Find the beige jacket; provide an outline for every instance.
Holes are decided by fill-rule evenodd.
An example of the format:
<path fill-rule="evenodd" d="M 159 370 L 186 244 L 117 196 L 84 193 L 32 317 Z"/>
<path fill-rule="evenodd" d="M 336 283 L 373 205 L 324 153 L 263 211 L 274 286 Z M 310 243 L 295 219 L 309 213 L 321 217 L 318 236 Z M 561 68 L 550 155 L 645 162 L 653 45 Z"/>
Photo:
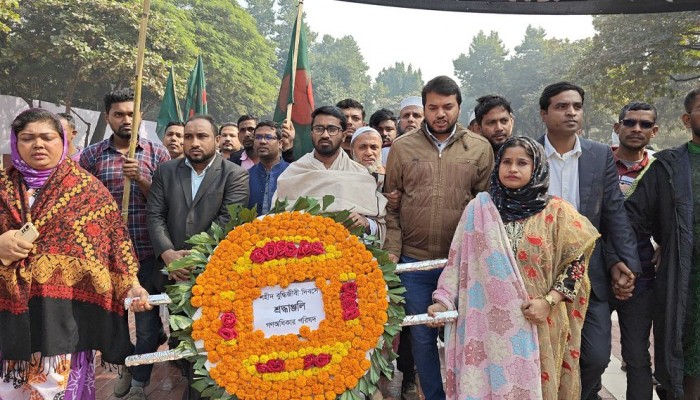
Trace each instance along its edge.
<path fill-rule="evenodd" d="M 387 211 L 387 237 L 383 248 L 392 254 L 403 255 L 421 260 L 427 260 L 447 257 L 453 235 L 462 213 L 469 201 L 479 192 L 487 190 L 494 163 L 493 149 L 488 141 L 458 124 L 455 133 L 441 153 L 425 131 L 425 126 L 398 138 L 393 142 L 386 166 L 385 193 L 398 189 L 403 193 L 399 212 Z"/>

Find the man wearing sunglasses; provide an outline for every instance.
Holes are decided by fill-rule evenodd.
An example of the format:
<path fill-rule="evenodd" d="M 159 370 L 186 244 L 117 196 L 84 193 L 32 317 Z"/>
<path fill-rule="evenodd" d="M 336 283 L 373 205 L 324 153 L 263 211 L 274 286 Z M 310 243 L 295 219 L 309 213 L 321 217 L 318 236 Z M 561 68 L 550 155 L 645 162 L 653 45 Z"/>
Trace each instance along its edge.
<path fill-rule="evenodd" d="M 333 195 L 335 199 L 327 211 L 351 210 L 350 218 L 355 227 L 362 227 L 365 233 L 379 238 L 380 242 L 385 238 L 385 224 L 384 219 L 387 200 L 377 189 L 376 181 L 364 166 L 352 160 L 341 147 L 348 124 L 346 116 L 340 108 L 333 106 L 321 106 L 312 113 L 312 141 L 314 150 L 293 163 L 282 173 L 277 182 L 277 191 L 273 199 L 273 206 L 276 199 L 286 199 L 290 209 L 299 197 L 311 197 L 320 200 L 326 195 Z"/>
<path fill-rule="evenodd" d="M 653 386 L 649 348 L 650 331 L 652 326 L 653 288 L 655 277 L 655 251 L 648 234 L 638 238 L 637 246 L 642 272 L 636 279 L 632 298 L 623 302 L 614 298 L 610 299 L 610 311 L 617 311 L 620 328 L 623 360 L 626 364 L 627 380 L 626 397 L 632 399 L 651 399 Z M 645 150 L 651 139 L 655 137 L 659 128 L 656 123 L 657 111 L 653 105 L 642 102 L 632 102 L 622 108 L 617 122 L 612 126 L 619 139 L 619 147 L 612 146 L 613 154 L 618 173 L 620 188 L 625 197 L 631 193 L 630 189 L 650 163 L 651 151 Z"/>
<path fill-rule="evenodd" d="M 256 125 L 254 132 L 254 151 L 259 160 L 257 164 L 249 169 L 250 200 L 249 201 L 248 208 L 256 207 L 259 215 L 266 214 L 273 207 L 272 198 L 277 188 L 277 181 L 279 177 L 286 169 L 290 165 L 281 158 L 282 150 L 282 129 L 275 121 L 263 120 Z"/>

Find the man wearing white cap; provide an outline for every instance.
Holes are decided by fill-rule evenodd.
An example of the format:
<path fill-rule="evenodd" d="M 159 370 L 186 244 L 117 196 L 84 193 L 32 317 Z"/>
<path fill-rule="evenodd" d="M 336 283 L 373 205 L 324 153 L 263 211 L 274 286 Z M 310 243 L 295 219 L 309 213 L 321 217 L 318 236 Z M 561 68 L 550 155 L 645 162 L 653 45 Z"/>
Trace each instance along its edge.
<path fill-rule="evenodd" d="M 370 173 L 376 173 L 384 175 L 384 168 L 382 162 L 382 138 L 378 131 L 371 127 L 365 126 L 356 130 L 352 136 L 351 141 L 351 149 L 352 157 L 354 161 L 361 164 L 367 168 Z"/>
<path fill-rule="evenodd" d="M 399 135 L 406 133 L 419 128 L 424 120 L 424 111 L 421 96 L 411 96 L 402 100 L 400 104 L 399 119 L 399 125 L 398 127 Z"/>

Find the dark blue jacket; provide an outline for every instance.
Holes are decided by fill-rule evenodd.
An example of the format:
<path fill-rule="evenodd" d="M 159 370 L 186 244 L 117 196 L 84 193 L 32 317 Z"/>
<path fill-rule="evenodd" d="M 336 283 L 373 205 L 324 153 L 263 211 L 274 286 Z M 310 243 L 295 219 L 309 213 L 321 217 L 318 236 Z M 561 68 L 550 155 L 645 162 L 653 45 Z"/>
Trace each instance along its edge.
<path fill-rule="evenodd" d="M 257 164 L 248 170 L 249 176 L 249 182 L 250 194 L 248 208 L 257 207 L 258 216 L 262 214 L 262 208 L 265 198 L 265 188 L 268 177 L 268 173 L 262 163 L 258 162 Z M 268 194 L 270 203 L 277 188 L 277 179 L 290 164 L 281 159 L 280 162 L 274 166 L 272 168 L 269 175 L 270 182 Z M 274 204 L 270 204 L 270 208 L 274 206 Z"/>

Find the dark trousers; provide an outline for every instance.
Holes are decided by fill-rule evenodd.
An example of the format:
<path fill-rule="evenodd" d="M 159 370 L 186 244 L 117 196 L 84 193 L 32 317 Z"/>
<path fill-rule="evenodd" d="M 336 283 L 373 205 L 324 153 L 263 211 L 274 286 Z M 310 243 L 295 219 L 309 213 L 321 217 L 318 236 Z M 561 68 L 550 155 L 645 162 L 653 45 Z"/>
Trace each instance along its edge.
<path fill-rule="evenodd" d="M 609 300 L 611 311 L 617 311 L 620 328 L 622 356 L 626 364 L 627 385 L 626 398 L 634 400 L 652 400 L 653 385 L 650 354 L 649 349 L 650 343 L 649 338 L 652 325 L 651 309 L 653 298 L 653 292 L 650 288 L 634 294 L 631 299 L 624 301 L 613 299 Z"/>
<path fill-rule="evenodd" d="M 412 352 L 412 347 L 410 330 L 408 327 L 404 327 L 400 334 L 399 344 L 398 348 L 397 369 L 403 373 L 403 381 L 407 382 L 415 379 L 415 364 Z"/>
<path fill-rule="evenodd" d="M 158 348 L 160 344 L 160 340 L 164 334 L 163 324 L 159 312 L 159 307 L 154 307 L 149 311 L 135 313 L 136 335 L 136 341 L 134 354 L 142 354 L 155 352 Z M 146 259 L 141 260 L 137 276 L 141 285 L 147 290 L 149 294 L 160 294 L 158 275 L 161 271 L 156 271 L 155 257 L 150 257 Z M 152 364 L 136 366 L 131 368 L 133 379 L 140 382 L 148 382 L 153 368 Z"/>
<path fill-rule="evenodd" d="M 585 317 L 585 321 L 582 330 L 582 336 L 580 366 L 581 372 L 581 399 L 595 399 L 598 391 L 601 386 L 601 382 L 602 375 L 609 364 L 611 352 L 611 327 L 610 308 L 608 302 L 599 300 L 595 294 L 591 291 L 588 310 Z"/>

